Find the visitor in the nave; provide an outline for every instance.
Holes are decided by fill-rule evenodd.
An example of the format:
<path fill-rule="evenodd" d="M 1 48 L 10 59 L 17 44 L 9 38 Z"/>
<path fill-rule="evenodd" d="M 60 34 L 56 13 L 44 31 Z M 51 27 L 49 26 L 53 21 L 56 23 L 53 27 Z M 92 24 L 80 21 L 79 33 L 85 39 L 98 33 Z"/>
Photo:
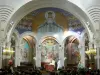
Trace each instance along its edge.
<path fill-rule="evenodd" d="M 39 68 L 34 69 L 31 65 L 31 67 L 26 66 L 28 67 L 23 67 L 25 66 L 21 67 L 18 67 L 14 68 L 14 72 L 12 73 L 11 71 L 10 73 L 8 69 L 2 69 L 4 68 L 0 69 L 0 75 L 100 75 L 100 70 L 96 69 L 95 70 L 83 68 L 81 69 L 70 68 L 64 69 L 59 69 L 54 71 L 50 71 L 42 70 Z"/>

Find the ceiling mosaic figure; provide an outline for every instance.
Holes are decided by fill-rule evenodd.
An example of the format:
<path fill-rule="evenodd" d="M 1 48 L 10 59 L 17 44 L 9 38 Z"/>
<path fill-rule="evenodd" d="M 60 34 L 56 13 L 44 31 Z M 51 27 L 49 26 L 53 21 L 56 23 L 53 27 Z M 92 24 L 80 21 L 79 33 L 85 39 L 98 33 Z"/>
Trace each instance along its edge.
<path fill-rule="evenodd" d="M 45 20 L 44 24 L 41 24 L 38 29 L 38 33 L 41 32 L 39 33 L 51 32 L 55 32 L 55 33 L 59 32 L 63 32 L 63 30 L 61 26 L 57 24 L 55 20 L 55 16 L 56 14 L 52 11 L 47 11 L 45 14 L 46 22 Z"/>

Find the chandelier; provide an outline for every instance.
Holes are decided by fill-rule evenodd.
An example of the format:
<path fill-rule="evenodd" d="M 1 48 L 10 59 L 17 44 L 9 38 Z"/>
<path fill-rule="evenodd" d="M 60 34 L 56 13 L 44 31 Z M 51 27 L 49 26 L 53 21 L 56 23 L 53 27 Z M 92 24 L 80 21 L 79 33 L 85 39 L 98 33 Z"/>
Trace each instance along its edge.
<path fill-rule="evenodd" d="M 13 48 L 4 48 L 3 50 L 3 54 L 6 55 L 13 54 L 15 51 L 14 52 Z"/>
<path fill-rule="evenodd" d="M 96 49 L 92 48 L 91 48 L 88 50 L 84 52 L 88 55 L 92 55 L 90 54 L 95 55 L 96 55 Z"/>

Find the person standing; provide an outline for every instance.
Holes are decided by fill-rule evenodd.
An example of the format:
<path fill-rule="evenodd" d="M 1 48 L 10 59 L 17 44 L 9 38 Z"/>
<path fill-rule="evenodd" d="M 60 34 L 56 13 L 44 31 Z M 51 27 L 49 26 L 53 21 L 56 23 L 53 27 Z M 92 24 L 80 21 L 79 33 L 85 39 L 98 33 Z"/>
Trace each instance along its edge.
<path fill-rule="evenodd" d="M 9 71 L 9 72 L 13 74 L 14 73 L 13 66 L 13 61 L 11 59 L 8 61 Z"/>
<path fill-rule="evenodd" d="M 61 62 L 61 59 L 59 59 L 57 63 L 57 70 L 62 68 L 63 66 Z"/>

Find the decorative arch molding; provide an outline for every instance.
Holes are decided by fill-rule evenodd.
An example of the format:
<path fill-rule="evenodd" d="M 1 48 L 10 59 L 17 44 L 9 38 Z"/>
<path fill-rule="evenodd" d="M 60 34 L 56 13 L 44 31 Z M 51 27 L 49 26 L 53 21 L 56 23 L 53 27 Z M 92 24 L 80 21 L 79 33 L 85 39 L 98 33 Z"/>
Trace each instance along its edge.
<path fill-rule="evenodd" d="M 29 45 L 30 48 L 32 48 L 30 43 L 29 42 L 27 38 L 23 38 Z"/>
<path fill-rule="evenodd" d="M 4 41 L 5 41 L 6 36 L 5 29 L 6 31 L 5 27 L 7 26 L 7 22 L 9 21 L 10 17 L 11 16 L 13 11 L 14 11 L 14 9 L 11 5 L 1 4 L 0 5 L 0 32 L 1 34 L 0 39 Z M 8 25 L 9 28 L 8 29 L 12 26 L 9 24 Z M 2 2 L 1 1 L 1 3 L 2 3 Z"/>
<path fill-rule="evenodd" d="M 20 37 L 20 36 L 19 32 L 15 29 L 13 33 L 16 35 L 17 41 Z"/>
<path fill-rule="evenodd" d="M 94 34 L 97 38 L 98 37 L 100 30 L 99 31 L 100 27 L 99 25 L 100 23 L 100 5 L 98 4 L 91 6 L 87 8 L 87 11 L 91 19 L 94 24 L 95 31 Z"/>
<path fill-rule="evenodd" d="M 15 43 L 16 47 L 15 51 L 16 51 L 19 44 L 19 40 L 20 36 L 19 32 L 15 29 L 13 33 L 17 36 L 15 36 L 16 40 L 15 39 L 16 45 Z M 10 39 L 9 38 L 9 40 L 10 40 Z"/>
<path fill-rule="evenodd" d="M 84 38 L 86 33 L 87 33 L 86 30 L 84 30 L 81 35 L 82 38 Z M 88 35 L 88 37 L 89 37 L 89 36 Z"/>
<path fill-rule="evenodd" d="M 0 20 L 2 21 L 6 21 L 10 18 L 9 17 L 12 13 L 14 9 L 14 8 L 9 5 L 0 5 Z"/>
<path fill-rule="evenodd" d="M 23 38 L 23 37 L 28 36 L 32 36 L 35 40 L 36 43 L 37 41 L 35 33 L 31 32 L 32 31 L 28 31 L 23 33 L 20 35 L 20 38 L 19 43 L 21 43 L 21 42 Z"/>
<path fill-rule="evenodd" d="M 93 25 L 90 20 L 89 15 L 88 17 L 87 13 L 85 9 L 80 9 L 82 8 L 78 7 L 79 6 L 69 1 L 65 0 L 61 1 L 63 0 L 56 0 L 58 1 L 53 0 L 55 1 L 45 0 L 40 1 L 36 0 L 38 1 L 34 0 L 36 1 L 31 1 L 25 4 L 17 10 L 16 11 L 12 16 L 8 23 L 7 27 L 6 25 L 5 33 L 7 33 L 7 28 L 9 27 L 9 23 L 13 20 L 14 24 L 12 25 L 14 25 L 12 31 L 13 33 L 13 31 L 20 20 L 26 15 L 32 11 L 40 8 L 51 7 L 51 6 L 57 8 L 64 9 L 62 10 L 68 11 L 73 14 L 75 15 L 73 16 L 75 16 L 79 19 L 80 19 L 81 22 L 85 28 L 88 33 L 89 30 L 87 24 L 87 19 L 91 24 L 90 28 L 92 28 L 91 31 L 94 31 L 93 26 Z M 18 15 L 20 16 L 17 16 Z"/>
<path fill-rule="evenodd" d="M 59 38 L 56 37 L 52 35 L 46 35 L 48 34 L 45 35 L 39 39 L 41 40 L 37 41 L 39 42 L 38 45 L 39 45 L 44 41 L 46 37 L 51 37 L 52 38 L 60 44 L 61 44 Z"/>
<path fill-rule="evenodd" d="M 98 22 L 100 19 L 100 5 L 95 5 L 93 6 L 89 6 L 91 7 L 87 8 L 87 12 L 88 12 L 91 18 L 94 22 Z"/>
<path fill-rule="evenodd" d="M 39 44 L 40 44 L 44 41 L 49 38 L 53 39 L 59 43 L 59 42 L 56 37 L 52 36 L 48 35 L 50 36 L 45 36 L 41 38 Z"/>
<path fill-rule="evenodd" d="M 15 29 L 11 35 L 11 38 L 8 38 L 5 40 L 5 44 L 7 44 L 7 46 L 10 46 L 12 36 L 14 36 L 16 44 L 16 47 L 18 47 L 20 35 L 18 31 Z M 9 35 L 7 36 L 9 37 Z M 13 35 L 14 34 L 16 35 Z"/>
<path fill-rule="evenodd" d="M 64 46 L 65 42 L 67 38 L 67 37 L 72 36 L 74 36 L 79 40 L 80 43 L 80 41 L 78 37 L 77 38 L 75 34 L 78 34 L 76 33 L 73 34 L 71 34 L 65 37 L 64 38 L 62 42 L 63 46 Z"/>

